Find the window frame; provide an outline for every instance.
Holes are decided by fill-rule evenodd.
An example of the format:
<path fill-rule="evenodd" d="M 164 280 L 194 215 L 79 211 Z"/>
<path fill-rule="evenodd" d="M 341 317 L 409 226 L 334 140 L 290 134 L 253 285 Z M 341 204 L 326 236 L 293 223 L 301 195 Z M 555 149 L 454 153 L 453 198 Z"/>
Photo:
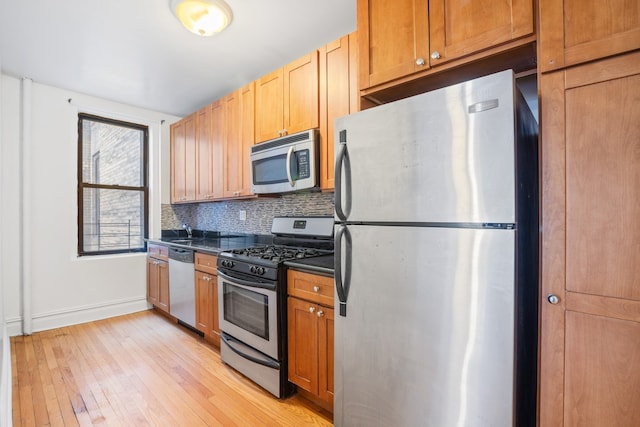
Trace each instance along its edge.
<path fill-rule="evenodd" d="M 146 252 L 149 226 L 149 127 L 145 125 L 79 112 L 77 124 L 78 136 L 77 159 L 77 257 L 88 256 Z M 142 177 L 143 181 L 141 186 L 109 185 L 83 182 L 83 122 L 86 120 L 138 130 L 143 132 L 142 155 Z M 86 188 L 95 189 L 100 189 L 130 191 L 138 191 L 143 193 L 143 218 L 142 231 L 143 244 L 140 248 L 130 249 L 132 248 L 92 251 L 84 250 L 84 192 Z"/>

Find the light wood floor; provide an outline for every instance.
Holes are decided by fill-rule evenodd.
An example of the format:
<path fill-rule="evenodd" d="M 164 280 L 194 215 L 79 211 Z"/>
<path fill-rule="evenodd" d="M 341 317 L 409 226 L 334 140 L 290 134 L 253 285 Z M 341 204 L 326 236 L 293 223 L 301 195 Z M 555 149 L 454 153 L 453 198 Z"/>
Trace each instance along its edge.
<path fill-rule="evenodd" d="M 215 426 L 328 426 L 332 424 L 330 414 L 297 395 L 283 400 L 278 400 L 220 361 L 219 351 L 200 338 L 151 310 L 125 316 L 37 333 L 26 337 L 11 338 L 13 381 L 13 420 L 15 426 Z"/>

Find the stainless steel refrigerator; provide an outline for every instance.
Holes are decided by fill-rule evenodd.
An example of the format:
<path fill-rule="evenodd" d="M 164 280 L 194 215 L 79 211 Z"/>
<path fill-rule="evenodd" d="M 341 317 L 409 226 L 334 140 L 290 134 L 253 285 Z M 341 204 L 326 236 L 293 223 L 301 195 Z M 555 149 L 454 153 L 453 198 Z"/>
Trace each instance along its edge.
<path fill-rule="evenodd" d="M 538 265 L 538 199 L 537 124 L 517 88 L 513 72 L 509 70 L 377 107 L 337 119 L 336 128 L 335 232 L 336 280 L 334 424 L 338 426 L 535 426 L 536 392 Z"/>

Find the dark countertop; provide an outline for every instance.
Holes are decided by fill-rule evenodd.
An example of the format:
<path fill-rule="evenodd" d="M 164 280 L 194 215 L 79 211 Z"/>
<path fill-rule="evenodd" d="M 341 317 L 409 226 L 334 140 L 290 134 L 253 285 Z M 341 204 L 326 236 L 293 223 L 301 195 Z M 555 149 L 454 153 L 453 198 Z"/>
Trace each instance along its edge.
<path fill-rule="evenodd" d="M 334 256 L 333 254 L 327 255 L 297 260 L 285 261 L 284 264 L 288 267 L 300 270 L 304 270 L 316 273 L 333 276 L 334 274 Z"/>
<path fill-rule="evenodd" d="M 234 249 L 238 249 L 271 244 L 273 240 L 272 236 L 268 235 L 262 235 L 194 230 L 192 239 L 188 239 L 185 230 L 163 230 L 161 239 L 146 239 L 150 243 L 178 247 L 216 255 L 222 252 Z M 286 261 L 284 264 L 288 267 L 331 276 L 334 276 L 334 256 L 333 254 L 297 260 Z"/>
<path fill-rule="evenodd" d="M 205 231 L 194 230 L 192 239 L 188 239 L 185 230 L 163 230 L 161 239 L 148 239 L 147 241 L 151 243 L 196 250 L 200 252 L 204 252 L 216 255 L 221 252 L 233 249 L 237 249 L 261 245 L 271 244 L 272 236 L 249 234 Z"/>

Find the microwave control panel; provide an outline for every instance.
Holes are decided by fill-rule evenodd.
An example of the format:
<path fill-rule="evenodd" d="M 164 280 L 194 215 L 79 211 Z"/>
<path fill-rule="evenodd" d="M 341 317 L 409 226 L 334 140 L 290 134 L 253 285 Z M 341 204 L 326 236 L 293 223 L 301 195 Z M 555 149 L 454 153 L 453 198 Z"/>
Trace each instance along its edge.
<path fill-rule="evenodd" d="M 298 160 L 298 179 L 310 178 L 311 174 L 311 169 L 309 159 L 309 151 L 310 150 L 307 149 L 296 152 L 296 156 Z"/>

